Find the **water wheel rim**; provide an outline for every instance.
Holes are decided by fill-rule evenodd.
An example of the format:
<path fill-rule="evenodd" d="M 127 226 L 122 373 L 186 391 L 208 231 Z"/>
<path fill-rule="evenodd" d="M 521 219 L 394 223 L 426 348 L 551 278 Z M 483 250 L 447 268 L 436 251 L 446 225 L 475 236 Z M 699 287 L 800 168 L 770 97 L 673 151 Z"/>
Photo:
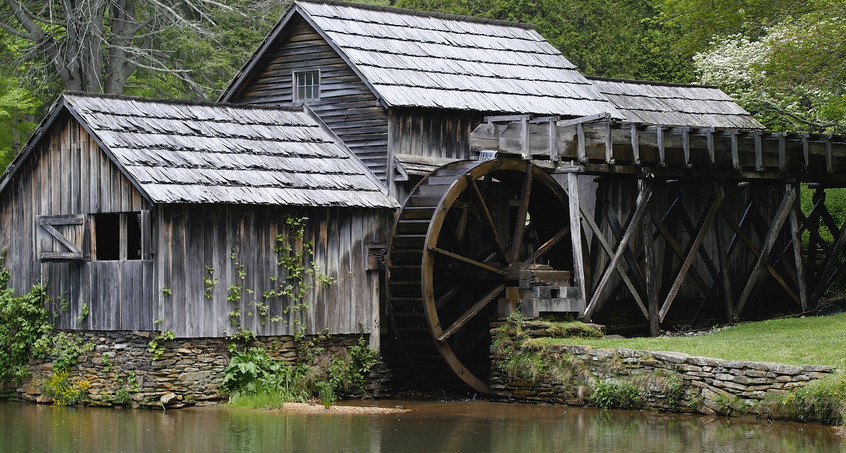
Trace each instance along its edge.
<path fill-rule="evenodd" d="M 433 344 L 440 356 L 451 371 L 465 384 L 479 392 L 488 393 L 487 376 L 479 376 L 466 366 L 447 340 L 461 329 L 463 325 L 450 332 L 450 326 L 443 325 L 435 294 L 435 275 L 436 257 L 443 251 L 436 251 L 448 214 L 458 199 L 480 178 L 500 172 L 518 172 L 525 173 L 530 189 L 536 182 L 552 192 L 562 206 L 567 206 L 566 195 L 558 183 L 544 171 L 534 166 L 529 161 L 513 159 L 495 159 L 487 161 L 465 161 L 449 164 L 427 175 L 411 192 L 412 196 L 419 193 L 422 187 L 427 187 L 430 178 L 442 176 L 446 173 L 455 173 L 453 182 L 445 187 L 430 220 L 426 233 L 420 268 L 420 288 L 422 292 L 423 308 Z M 472 310 L 480 301 L 484 307 L 470 316 L 472 318 L 494 301 L 505 288 L 505 284 L 497 284 L 471 307 Z M 395 230 L 400 218 L 400 213 L 395 224 Z M 389 255 L 389 274 L 391 266 L 391 260 Z M 522 202 L 528 206 L 528 201 Z"/>

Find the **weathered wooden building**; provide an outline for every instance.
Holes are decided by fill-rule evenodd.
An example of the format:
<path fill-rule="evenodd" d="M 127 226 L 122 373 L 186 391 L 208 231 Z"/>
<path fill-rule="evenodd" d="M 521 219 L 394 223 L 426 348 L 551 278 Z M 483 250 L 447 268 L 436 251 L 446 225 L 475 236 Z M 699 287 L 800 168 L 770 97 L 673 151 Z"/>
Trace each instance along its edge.
<path fill-rule="evenodd" d="M 614 107 L 568 60 L 529 25 L 335 2 L 310 2 L 296 1 L 220 97 L 220 101 L 266 105 L 308 105 L 401 200 L 410 187 L 402 162 L 412 165 L 469 158 L 469 134 L 488 114 L 549 114 L 578 117 L 604 111 L 622 119 Z"/>
<path fill-rule="evenodd" d="M 54 313 L 59 328 L 95 330 L 171 330 L 179 337 L 212 337 L 230 335 L 240 326 L 262 335 L 291 334 L 300 319 L 307 333 L 349 333 L 370 332 L 378 306 L 378 278 L 367 268 L 368 244 L 384 244 L 386 227 L 397 205 L 378 181 L 336 137 L 308 112 L 273 108 L 163 102 L 65 93 L 13 164 L 0 184 L 0 244 L 8 249 L 7 264 L 13 271 L 11 286 L 21 290 L 41 281 L 54 299 Z M 315 282 L 302 300 L 310 305 L 301 311 L 284 309 L 292 303 L 288 297 L 262 295 L 285 283 L 288 270 L 278 264 L 278 235 L 286 233 L 286 218 L 308 217 L 304 239 L 290 241 L 301 251 L 303 241 L 314 243 L 314 263 L 337 283 L 328 286 Z"/>
<path fill-rule="evenodd" d="M 0 183 L 0 246 L 7 246 L 16 289 L 41 281 L 48 284 L 59 327 L 90 330 L 171 329 L 180 337 L 215 337 L 243 327 L 262 335 L 289 334 L 299 320 L 309 333 L 388 333 L 379 315 L 388 311 L 394 334 L 417 367 L 445 380 L 455 379 L 485 392 L 491 320 L 522 301 L 531 313 L 566 310 L 586 318 L 622 314 L 653 333 L 676 322 L 697 322 L 704 308 L 731 320 L 740 316 L 753 296 L 774 294 L 795 309 L 807 309 L 843 265 L 840 257 L 846 238 L 842 232 L 833 246 L 824 244 L 818 233 L 820 222 L 837 231 L 821 202 L 807 219 L 797 210 L 798 181 L 841 186 L 842 138 L 769 133 L 726 95 L 713 87 L 587 78 L 532 28 L 521 24 L 334 2 L 296 1 L 214 104 L 189 104 L 65 94 Z M 303 243 L 314 243 L 314 262 L 337 283 L 307 290 L 308 309 L 290 311 L 290 297 L 261 297 L 283 279 L 277 239 L 290 216 L 310 218 Z M 798 236 L 804 230 L 826 255 L 824 264 L 811 259 L 805 275 Z"/>

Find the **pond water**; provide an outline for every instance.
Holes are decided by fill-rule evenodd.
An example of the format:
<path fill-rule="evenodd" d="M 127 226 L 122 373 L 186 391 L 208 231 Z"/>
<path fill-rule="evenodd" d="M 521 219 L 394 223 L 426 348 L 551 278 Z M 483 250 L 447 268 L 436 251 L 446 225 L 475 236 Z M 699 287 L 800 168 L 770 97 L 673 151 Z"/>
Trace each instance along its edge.
<path fill-rule="evenodd" d="M 522 452 L 568 451 L 589 452 L 758 452 L 838 452 L 846 450 L 846 441 L 832 428 L 815 425 L 665 414 L 634 411 L 604 411 L 571 407 L 496 403 L 484 401 L 440 402 L 400 401 L 377 401 L 369 404 L 390 407 L 402 405 L 411 411 L 397 414 L 313 415 L 238 410 L 214 407 L 161 411 L 90 408 L 54 408 L 42 405 L 0 402 L 0 451 L 7 452 L 275 452 Z"/>

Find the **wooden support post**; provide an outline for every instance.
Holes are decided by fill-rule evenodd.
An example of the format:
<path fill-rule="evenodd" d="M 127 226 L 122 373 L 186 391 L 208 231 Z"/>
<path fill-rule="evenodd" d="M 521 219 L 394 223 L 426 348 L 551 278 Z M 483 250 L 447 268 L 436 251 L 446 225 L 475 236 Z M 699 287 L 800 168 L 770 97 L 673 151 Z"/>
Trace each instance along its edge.
<path fill-rule="evenodd" d="M 685 166 L 689 168 L 693 167 L 690 161 L 690 151 L 689 134 L 690 128 L 685 127 L 681 129 L 683 150 Z"/>
<path fill-rule="evenodd" d="M 647 305 L 648 319 L 650 331 L 650 336 L 656 337 L 660 335 L 660 321 L 657 280 L 657 272 L 655 259 L 654 244 L 652 230 L 652 211 L 655 209 L 648 209 L 648 212 L 642 217 L 641 224 L 641 232 L 643 244 L 644 256 L 644 276 Z M 644 186 L 651 183 L 643 179 L 638 181 L 640 193 L 646 190 Z"/>
<path fill-rule="evenodd" d="M 740 314 L 745 306 L 751 293 L 765 269 L 764 264 L 768 259 L 769 254 L 779 235 L 786 219 L 794 202 L 795 191 L 783 200 L 774 218 L 770 229 L 766 237 L 762 248 L 748 280 L 739 298 L 733 314 L 733 319 L 738 319 Z"/>
<path fill-rule="evenodd" d="M 731 151 L 732 163 L 734 170 L 740 170 L 741 166 L 739 158 L 738 143 L 738 131 L 733 129 L 730 133 Z"/>
<path fill-rule="evenodd" d="M 572 172 L 567 174 L 567 180 L 569 207 L 569 212 L 570 234 L 572 246 L 573 262 L 573 274 L 574 284 L 579 290 L 581 298 L 583 302 L 582 307 L 584 307 L 587 299 L 583 254 L 581 238 L 582 236 L 581 229 L 580 200 L 578 184 L 578 176 Z M 579 316 L 585 315 L 584 309 Z"/>
<path fill-rule="evenodd" d="M 720 279 L 724 305 L 725 309 L 725 321 L 730 322 L 732 316 L 734 304 L 733 291 L 731 283 L 731 277 L 728 262 L 728 256 L 730 251 L 723 242 L 722 230 L 719 217 L 714 223 L 716 244 L 720 269 L 719 279 Z"/>
<path fill-rule="evenodd" d="M 639 147 L 638 124 L 634 123 L 630 125 L 631 135 L 631 141 L 634 163 L 640 166 L 641 162 Z"/>
<path fill-rule="evenodd" d="M 638 195 L 635 209 L 629 222 L 626 226 L 623 236 L 618 243 L 612 257 L 611 261 L 606 268 L 588 305 L 585 312 L 585 316 L 589 318 L 597 307 L 603 292 L 611 276 L 616 270 L 620 272 L 621 276 L 626 274 L 625 270 L 621 267 L 620 261 L 642 218 L 646 212 L 652 195 L 652 187 L 646 184 Z M 629 281 L 630 289 L 633 293 L 642 310 L 648 313 L 636 288 Z M 600 235 L 602 231 L 597 228 Z M 628 280 L 625 276 L 623 280 Z"/>
<path fill-rule="evenodd" d="M 529 119 L 528 115 L 524 115 L 521 119 L 521 156 L 523 159 L 527 159 L 531 157 L 529 151 L 530 146 L 529 139 Z"/>
<path fill-rule="evenodd" d="M 667 167 L 667 163 L 665 157 L 664 134 L 664 126 L 656 126 L 657 144 L 659 155 L 659 165 L 663 167 Z"/>
<path fill-rule="evenodd" d="M 712 167 L 716 167 L 716 160 L 714 140 L 713 131 L 714 133 L 714 128 L 707 128 L 706 131 L 706 145 L 709 155 L 710 162 Z"/>
<path fill-rule="evenodd" d="M 808 142 L 809 137 L 807 133 L 802 136 L 802 144 L 803 148 L 804 162 L 805 166 L 809 166 L 810 165 L 809 158 L 809 140 Z"/>
<path fill-rule="evenodd" d="M 757 171 L 764 171 L 763 157 L 762 152 L 762 139 L 760 131 L 753 132 L 755 153 L 755 163 Z"/>
<path fill-rule="evenodd" d="M 605 140 L 605 159 L 607 164 L 614 164 L 615 162 L 613 151 L 613 146 L 612 133 L 611 122 L 607 121 L 604 126 Z"/>
<path fill-rule="evenodd" d="M 784 172 L 788 171 L 787 161 L 786 154 L 786 142 L 785 133 L 781 132 L 777 133 L 778 139 L 778 147 L 779 163 L 779 167 L 780 171 Z"/>
<path fill-rule="evenodd" d="M 557 139 L 557 128 L 555 119 L 550 119 L 549 124 L 548 122 L 549 128 L 548 135 L 550 160 L 553 162 L 557 162 L 561 159 L 558 154 Z"/>
<path fill-rule="evenodd" d="M 660 316 L 661 321 L 663 321 L 681 287 L 683 280 L 695 257 L 698 253 L 698 250 L 705 238 L 724 198 L 725 193 L 722 185 L 719 185 L 715 197 L 707 214 L 703 218 L 698 232 L 689 247 L 687 255 L 661 307 Z"/>
<path fill-rule="evenodd" d="M 809 302 L 811 305 L 816 306 L 828 287 L 833 276 L 828 275 L 839 262 L 839 257 L 846 243 L 846 222 L 844 222 L 839 231 L 830 255 L 826 261 L 824 269 L 819 275 L 819 279 L 813 294 Z"/>
<path fill-rule="evenodd" d="M 583 125 L 580 123 L 576 124 L 577 136 L 577 154 L 579 162 L 583 163 L 587 162 L 586 153 L 585 137 Z"/>
<path fill-rule="evenodd" d="M 827 135 L 824 139 L 825 148 L 826 170 L 829 173 L 834 173 L 832 157 L 831 137 Z"/>
<path fill-rule="evenodd" d="M 808 307 L 808 298 L 807 289 L 804 266 L 802 255 L 802 249 L 800 223 L 798 217 L 801 213 L 800 202 L 799 198 L 796 194 L 797 190 L 797 183 L 790 183 L 785 188 L 785 197 L 793 196 L 794 202 L 791 208 L 789 219 L 791 230 L 791 238 L 793 247 L 796 276 L 796 280 L 800 302 L 801 311 L 807 311 Z"/>
<path fill-rule="evenodd" d="M 380 335 L 381 331 L 380 290 L 380 272 L 377 270 L 368 272 L 370 290 L 371 294 L 371 308 L 372 312 L 370 330 L 370 339 L 369 344 L 370 348 L 376 351 L 376 358 L 380 357 Z"/>
<path fill-rule="evenodd" d="M 583 219 L 592 231 L 594 240 L 598 242 L 602 247 L 595 247 L 591 252 L 591 255 L 598 254 L 600 248 L 611 258 L 614 254 L 614 250 L 605 237 L 603 232 L 594 220 L 590 212 L 588 212 L 584 204 L 580 202 L 579 209 Z M 618 262 L 617 264 L 620 277 L 635 299 L 637 304 L 644 316 L 648 318 L 648 312 L 634 284 L 631 280 L 623 267 L 622 263 Z M 597 202 L 597 213 L 602 212 L 601 205 L 604 197 L 598 197 Z M 592 289 L 592 295 L 596 294 L 599 281 L 596 279 Z M 593 310 L 598 309 L 598 305 L 593 307 L 591 313 L 585 312 L 584 318 L 588 320 Z M 597 256 L 591 256 L 591 262 L 594 263 L 598 262 Z M 607 192 L 607 184 L 600 183 L 600 187 L 604 186 Z M 587 283 L 587 271 L 585 274 L 585 280 Z"/>
<path fill-rule="evenodd" d="M 816 284 L 817 268 L 817 254 L 818 243 L 817 239 L 819 235 L 820 223 L 820 217 L 819 210 L 824 206 L 826 193 L 824 189 L 818 186 L 814 191 L 812 198 L 812 209 L 809 215 L 807 229 L 809 230 L 808 257 L 806 270 L 812 284 Z"/>

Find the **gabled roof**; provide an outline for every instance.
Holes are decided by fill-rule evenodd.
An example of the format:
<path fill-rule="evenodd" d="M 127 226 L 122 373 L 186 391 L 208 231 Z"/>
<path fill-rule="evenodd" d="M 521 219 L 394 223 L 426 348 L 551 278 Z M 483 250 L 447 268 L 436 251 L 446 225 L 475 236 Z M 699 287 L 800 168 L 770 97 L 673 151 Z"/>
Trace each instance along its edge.
<path fill-rule="evenodd" d="M 66 110 L 80 122 L 121 170 L 152 203 L 212 203 L 392 208 L 397 205 L 366 167 L 308 112 L 274 108 L 170 102 L 76 94 L 64 94 L 0 183 L 0 192 L 4 189 L 21 160 L 25 159 L 58 115 Z"/>
<path fill-rule="evenodd" d="M 628 121 L 649 124 L 676 126 L 752 129 L 765 129 L 750 114 L 738 105 L 726 94 L 716 87 L 706 86 L 673 84 L 654 82 L 619 80 L 600 78 L 589 78 L 601 92 L 612 102 Z"/>
<path fill-rule="evenodd" d="M 273 46 L 292 17 L 300 14 L 359 75 L 386 106 L 438 108 L 492 112 L 553 114 L 581 116 L 607 111 L 616 117 L 620 114 L 567 59 L 530 26 L 514 23 L 346 3 L 296 1 L 253 56 L 224 92 L 220 100 L 228 100 L 249 78 L 266 52 Z"/>

